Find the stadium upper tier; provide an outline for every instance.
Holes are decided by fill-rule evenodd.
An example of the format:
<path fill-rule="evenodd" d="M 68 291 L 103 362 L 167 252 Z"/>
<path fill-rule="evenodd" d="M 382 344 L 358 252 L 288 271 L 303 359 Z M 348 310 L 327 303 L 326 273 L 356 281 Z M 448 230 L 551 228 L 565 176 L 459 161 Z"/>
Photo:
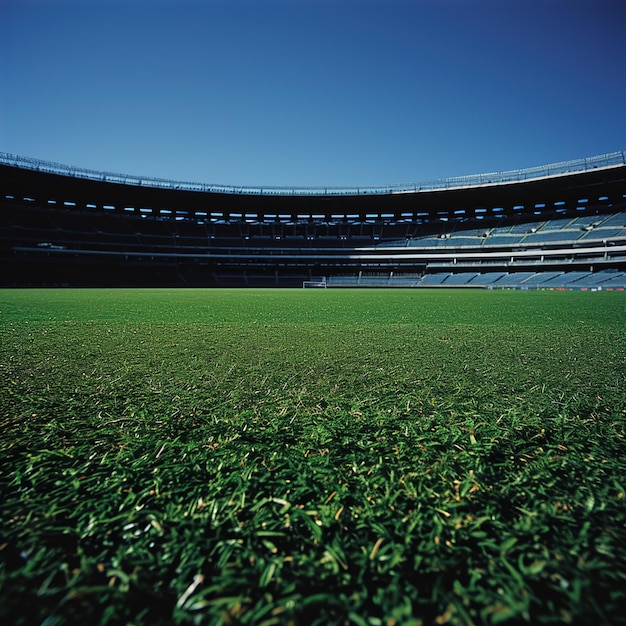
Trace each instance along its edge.
<path fill-rule="evenodd" d="M 0 177 L 5 199 L 29 202 L 43 206 L 65 207 L 180 219 L 198 219 L 216 222 L 251 222 L 276 221 L 280 222 L 398 220 L 420 223 L 434 219 L 456 219 L 507 214 L 533 214 L 538 210 L 564 212 L 583 205 L 601 203 L 608 205 L 622 200 L 626 178 L 626 155 L 623 151 L 605 155 L 528 169 L 447 179 L 429 184 L 340 189 L 320 188 L 295 188 L 283 189 L 239 188 L 171 181 L 97 172 L 0 153 Z"/>

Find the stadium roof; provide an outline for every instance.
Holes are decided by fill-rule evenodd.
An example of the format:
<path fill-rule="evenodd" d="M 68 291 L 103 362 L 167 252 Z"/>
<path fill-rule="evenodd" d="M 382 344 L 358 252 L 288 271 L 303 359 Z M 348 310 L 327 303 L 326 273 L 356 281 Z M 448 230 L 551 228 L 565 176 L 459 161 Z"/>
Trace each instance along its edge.
<path fill-rule="evenodd" d="M 588 171 L 626 165 L 626 154 L 623 150 L 596 156 L 528 168 L 499 172 L 495 172 L 448 178 L 427 182 L 365 187 L 262 187 L 230 186 L 206 183 L 179 181 L 142 176 L 98 171 L 0 152 L 0 164 L 45 173 L 94 181 L 160 189 L 240 195 L 275 196 L 351 196 L 374 195 L 407 194 L 426 191 L 433 191 L 515 183 L 570 174 L 580 174 Z"/>

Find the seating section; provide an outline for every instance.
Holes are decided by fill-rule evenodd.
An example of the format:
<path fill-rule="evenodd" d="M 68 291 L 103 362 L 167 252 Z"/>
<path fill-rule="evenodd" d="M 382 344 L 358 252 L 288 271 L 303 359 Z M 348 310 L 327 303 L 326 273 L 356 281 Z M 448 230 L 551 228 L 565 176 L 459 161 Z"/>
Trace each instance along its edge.
<path fill-rule="evenodd" d="M 603 227 L 626 227 L 626 212 L 614 214 L 606 218 L 602 224 Z"/>
<path fill-rule="evenodd" d="M 494 247 L 502 247 L 502 248 L 519 246 L 523 240 L 523 236 L 518 234 L 501 233 L 497 232 L 499 233 L 494 233 L 489 236 L 488 243 L 486 245 Z"/>
<path fill-rule="evenodd" d="M 552 281 L 562 276 L 563 272 L 539 272 L 530 277 L 524 281 L 524 285 L 528 287 L 535 286 L 545 286 Z"/>
<path fill-rule="evenodd" d="M 234 246 L 252 245 L 254 241 L 264 246 L 278 241 L 281 247 L 332 247 L 352 245 L 370 245 L 408 249 L 431 250 L 515 249 L 522 248 L 609 244 L 626 241 L 626 211 L 603 215 L 593 215 L 513 224 L 500 220 L 501 226 L 465 229 L 461 223 L 454 226 L 442 224 L 440 232 L 432 232 L 435 226 L 430 224 L 428 234 L 416 235 L 421 227 L 396 223 L 380 225 L 361 223 L 342 224 L 316 223 L 311 224 L 220 222 L 162 217 L 144 217 L 134 214 L 97 213 L 29 208 L 33 217 L 7 224 L 9 238 L 22 246 L 50 242 L 72 248 L 150 253 L 172 253 L 183 247 L 189 251 L 205 249 L 212 238 L 222 242 L 231 239 Z"/>
<path fill-rule="evenodd" d="M 558 230 L 543 229 L 536 233 L 531 233 L 527 235 L 522 239 L 521 244 L 536 246 L 548 244 L 553 244 L 570 245 L 576 242 L 581 236 L 581 231 L 575 231 L 573 232 L 569 230 L 566 231 Z"/>
<path fill-rule="evenodd" d="M 446 286 L 465 286 L 470 284 L 478 275 L 477 273 L 467 273 L 463 273 L 453 274 L 449 276 L 445 282 Z"/>
<path fill-rule="evenodd" d="M 620 273 L 618 274 L 606 279 L 599 282 L 599 286 L 605 289 L 623 289 L 626 285 L 626 273 Z"/>
<path fill-rule="evenodd" d="M 457 287 L 523 289 L 551 289 L 594 290 L 603 289 L 626 290 L 626 273 L 612 270 L 605 270 L 597 272 L 542 272 L 488 272 L 482 273 L 470 272 L 425 274 L 421 278 L 415 275 L 373 276 L 330 276 L 327 282 L 327 287 L 373 287 L 377 286 L 400 287 L 452 288 Z"/>
<path fill-rule="evenodd" d="M 609 270 L 605 270 L 587 274 L 579 279 L 568 283 L 567 286 L 578 289 L 589 289 L 601 287 L 604 288 L 622 288 L 626 287 L 626 273 Z"/>
<path fill-rule="evenodd" d="M 626 240 L 626 218 L 624 213 L 608 215 L 594 215 L 571 218 L 560 218 L 547 221 L 498 226 L 481 230 L 463 230 L 457 227 L 455 230 L 437 235 L 418 236 L 410 238 L 407 245 L 411 247 L 428 249 L 432 248 L 443 249 L 524 247 L 568 245 L 591 242 L 614 240 Z"/>
<path fill-rule="evenodd" d="M 506 272 L 487 272 L 485 273 L 476 275 L 472 282 L 472 286 L 491 286 L 497 283 L 501 279 L 508 275 Z"/>

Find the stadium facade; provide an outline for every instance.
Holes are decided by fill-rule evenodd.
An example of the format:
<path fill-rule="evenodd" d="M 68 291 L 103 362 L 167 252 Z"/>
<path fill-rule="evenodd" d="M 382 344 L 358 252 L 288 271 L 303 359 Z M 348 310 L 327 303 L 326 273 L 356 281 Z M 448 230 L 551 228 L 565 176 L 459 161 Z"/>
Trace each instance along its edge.
<path fill-rule="evenodd" d="M 0 153 L 0 252 L 3 267 L 2 286 L 304 286 L 457 287 L 541 289 L 624 289 L 626 285 L 626 155 L 622 151 L 584 159 L 513 171 L 454 178 L 431 183 L 361 188 L 261 188 L 217 186 L 99 172 Z"/>

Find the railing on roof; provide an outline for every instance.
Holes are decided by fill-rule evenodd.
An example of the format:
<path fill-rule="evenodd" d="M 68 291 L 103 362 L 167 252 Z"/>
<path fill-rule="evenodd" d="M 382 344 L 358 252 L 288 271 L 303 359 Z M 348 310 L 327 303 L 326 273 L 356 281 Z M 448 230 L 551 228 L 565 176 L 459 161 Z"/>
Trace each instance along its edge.
<path fill-rule="evenodd" d="M 337 196 L 360 195 L 382 195 L 407 193 L 500 184 L 554 176 L 622 165 L 626 164 L 626 154 L 623 150 L 597 156 L 522 169 L 447 178 L 429 182 L 388 185 L 383 186 L 347 187 L 257 187 L 233 186 L 177 181 L 158 178 L 134 176 L 87 169 L 0 152 L 0 164 L 31 170 L 89 180 L 155 188 L 214 193 L 252 195 L 279 196 Z"/>

